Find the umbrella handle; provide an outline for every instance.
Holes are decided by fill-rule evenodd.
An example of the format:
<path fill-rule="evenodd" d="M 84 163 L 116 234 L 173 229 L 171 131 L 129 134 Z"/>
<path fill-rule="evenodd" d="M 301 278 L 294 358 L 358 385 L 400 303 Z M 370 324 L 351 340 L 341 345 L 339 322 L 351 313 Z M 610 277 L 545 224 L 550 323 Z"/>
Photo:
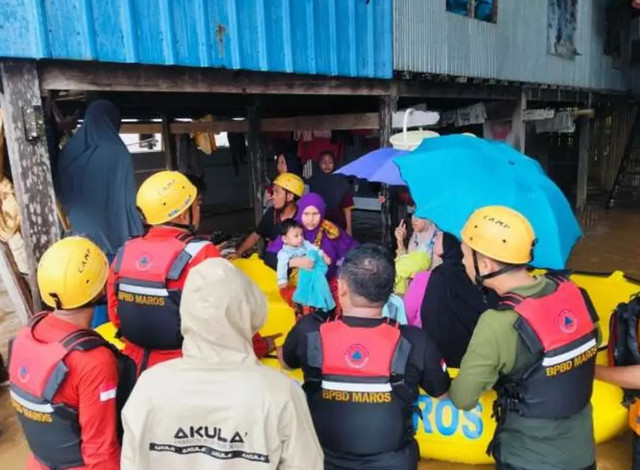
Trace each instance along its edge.
<path fill-rule="evenodd" d="M 405 112 L 403 120 L 403 140 L 406 145 L 407 140 L 406 139 L 407 131 L 408 119 L 410 114 L 414 112 L 414 108 L 409 108 L 405 110 Z"/>

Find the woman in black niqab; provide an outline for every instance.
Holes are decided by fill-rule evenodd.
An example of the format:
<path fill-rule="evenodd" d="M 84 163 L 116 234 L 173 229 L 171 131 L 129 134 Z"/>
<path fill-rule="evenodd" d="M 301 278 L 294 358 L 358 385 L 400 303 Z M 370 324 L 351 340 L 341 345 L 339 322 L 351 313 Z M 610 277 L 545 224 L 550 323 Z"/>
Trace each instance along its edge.
<path fill-rule="evenodd" d="M 442 240 L 442 264 L 432 272 L 421 307 L 422 328 L 426 331 L 435 343 L 446 362 L 451 367 L 459 367 L 462 358 L 466 350 L 479 317 L 485 310 L 495 307 L 497 303 L 497 295 L 492 291 L 488 292 L 486 302 L 479 287 L 473 284 L 469 278 L 462 263 L 463 256 L 460 243 L 454 235 L 443 231 Z"/>

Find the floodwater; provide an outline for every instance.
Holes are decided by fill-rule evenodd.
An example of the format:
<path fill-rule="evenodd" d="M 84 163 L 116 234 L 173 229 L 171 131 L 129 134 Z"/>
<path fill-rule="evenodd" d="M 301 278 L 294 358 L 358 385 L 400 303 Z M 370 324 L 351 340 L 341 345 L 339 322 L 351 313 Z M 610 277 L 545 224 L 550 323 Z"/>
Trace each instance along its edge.
<path fill-rule="evenodd" d="M 617 269 L 640 279 L 640 245 L 637 234 L 640 230 L 640 210 L 616 210 L 608 211 L 591 209 L 582 218 L 585 235 L 575 249 L 569 264 L 571 269 L 599 272 L 609 272 Z M 0 470 L 24 470 L 27 454 L 27 445 L 21 433 L 9 402 L 7 390 L 0 390 L 0 428 L 4 429 L 0 437 Z M 598 470 L 621 470 L 630 468 L 630 436 L 626 434 L 597 447 Z M 432 461 L 423 461 L 420 465 L 420 470 L 481 470 L 494 468 L 491 466 L 474 466 Z"/>

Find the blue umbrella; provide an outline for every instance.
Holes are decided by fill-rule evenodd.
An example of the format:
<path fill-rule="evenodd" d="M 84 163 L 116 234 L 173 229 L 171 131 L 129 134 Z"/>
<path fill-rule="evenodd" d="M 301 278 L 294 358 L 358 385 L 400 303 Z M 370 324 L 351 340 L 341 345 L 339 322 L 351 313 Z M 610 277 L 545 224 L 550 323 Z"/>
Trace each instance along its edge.
<path fill-rule="evenodd" d="M 561 190 L 549 179 L 538 162 L 520 153 L 505 143 L 458 135 L 453 135 L 424 140 L 418 148 L 408 154 L 394 158 L 417 206 L 416 215 L 434 220 L 443 230 L 458 235 L 467 219 L 475 209 L 490 205 L 504 205 L 519 211 L 531 222 L 538 240 L 534 252 L 533 266 L 555 269 L 563 269 L 573 246 L 582 234 L 578 222 Z"/>
<path fill-rule="evenodd" d="M 335 173 L 350 176 L 354 176 L 372 182 L 384 183 L 390 185 L 399 185 L 404 186 L 407 184 L 401 177 L 397 166 L 393 163 L 392 158 L 399 155 L 407 154 L 408 152 L 391 148 L 381 148 L 366 154 L 336 171 Z"/>

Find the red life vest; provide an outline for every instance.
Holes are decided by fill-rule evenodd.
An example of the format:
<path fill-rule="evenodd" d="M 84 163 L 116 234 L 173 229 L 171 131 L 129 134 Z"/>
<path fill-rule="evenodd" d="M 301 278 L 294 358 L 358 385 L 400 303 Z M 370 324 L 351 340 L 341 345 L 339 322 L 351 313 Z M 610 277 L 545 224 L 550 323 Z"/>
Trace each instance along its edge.
<path fill-rule="evenodd" d="M 412 404 L 402 400 L 396 393 L 398 387 L 404 386 L 404 373 L 412 345 L 401 336 L 399 326 L 393 320 L 374 327 L 353 327 L 341 320 L 324 323 L 319 331 L 308 335 L 308 366 L 320 369 L 321 375 L 318 391 L 310 396 L 309 405 L 319 439 L 324 449 L 355 455 L 372 455 L 397 450 L 407 445 L 413 436 L 412 417 Z"/>
<path fill-rule="evenodd" d="M 180 349 L 182 345 L 179 309 L 182 288 L 168 288 L 169 282 L 178 280 L 193 257 L 212 242 L 197 239 L 186 233 L 175 238 L 155 239 L 135 238 L 126 242 L 118 252 L 115 263 L 114 270 L 118 277 L 115 288 L 118 301 L 118 314 L 120 318 L 120 334 L 130 342 L 149 350 L 173 350 Z"/>
<path fill-rule="evenodd" d="M 568 279 L 549 277 L 556 285 L 554 292 L 546 296 L 535 298 L 510 294 L 505 297 L 500 307 L 514 309 L 520 317 L 516 322 L 515 327 L 526 346 L 540 358 L 526 370 L 515 371 L 502 377 L 497 385 L 498 397 L 496 404 L 498 418 L 506 412 L 514 411 L 526 417 L 557 419 L 570 417 L 581 411 L 590 402 L 594 377 L 596 355 L 598 351 L 596 323 L 598 319 L 595 311 L 581 290 Z"/>
<path fill-rule="evenodd" d="M 45 343 L 36 339 L 33 334 L 33 329 L 47 314 L 41 314 L 34 318 L 31 325 L 22 329 L 11 345 L 9 362 L 10 390 L 11 399 L 29 446 L 36 459 L 51 469 L 61 470 L 84 465 L 81 447 L 81 430 L 78 418 L 78 409 L 52 401 L 65 379 L 68 371 L 65 360 L 69 353 L 76 351 L 88 351 L 97 347 L 106 347 L 113 351 L 121 367 L 121 372 L 131 381 L 125 384 L 125 388 L 118 386 L 118 394 L 125 393 L 125 397 L 116 395 L 119 408 L 123 405 L 133 385 L 136 370 L 135 365 L 130 359 L 118 353 L 98 334 L 89 330 L 78 330 L 68 335 L 59 342 Z"/>

